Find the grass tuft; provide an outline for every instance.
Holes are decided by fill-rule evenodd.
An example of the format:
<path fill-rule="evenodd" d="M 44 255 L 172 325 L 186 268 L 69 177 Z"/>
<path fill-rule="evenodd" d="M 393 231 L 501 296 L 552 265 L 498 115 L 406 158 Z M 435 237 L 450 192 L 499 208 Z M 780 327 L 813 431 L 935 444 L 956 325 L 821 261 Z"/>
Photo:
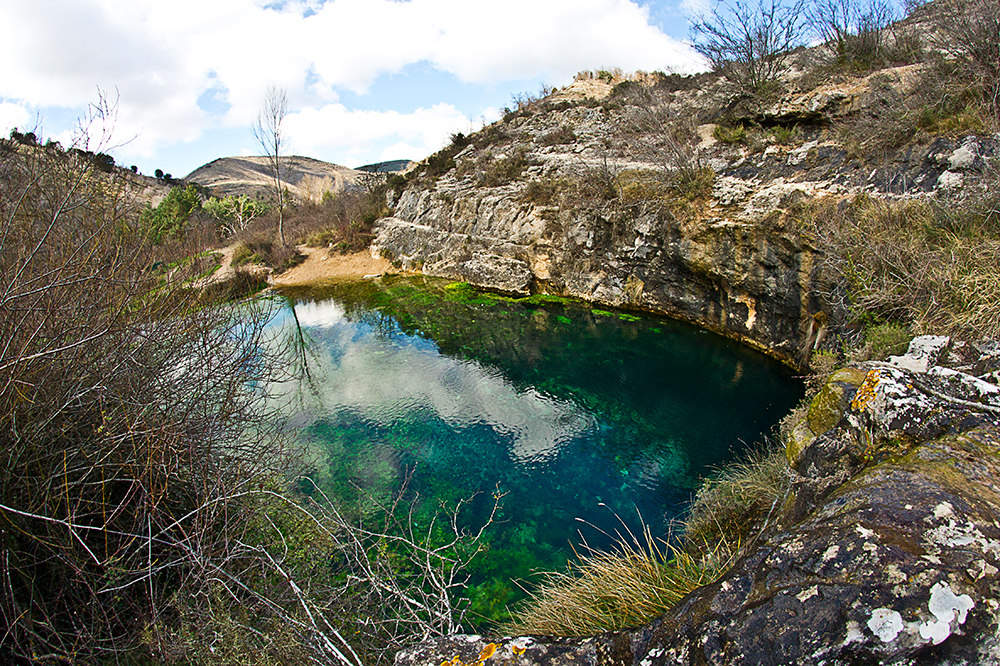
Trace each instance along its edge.
<path fill-rule="evenodd" d="M 780 440 L 758 447 L 743 461 L 726 466 L 714 477 L 706 481 L 698 491 L 685 524 L 684 545 L 686 551 L 697 554 L 706 554 L 706 548 L 714 544 L 747 544 L 765 529 L 776 516 L 790 490 L 791 476 Z"/>
<path fill-rule="evenodd" d="M 541 584 L 526 605 L 512 613 L 514 619 L 507 628 L 513 633 L 579 636 L 639 626 L 668 610 L 693 589 L 714 581 L 731 563 L 730 549 L 720 548 L 710 556 L 696 557 L 652 536 L 645 525 L 640 537 L 620 535 L 613 552 L 587 551 L 566 571 L 545 573 Z"/>

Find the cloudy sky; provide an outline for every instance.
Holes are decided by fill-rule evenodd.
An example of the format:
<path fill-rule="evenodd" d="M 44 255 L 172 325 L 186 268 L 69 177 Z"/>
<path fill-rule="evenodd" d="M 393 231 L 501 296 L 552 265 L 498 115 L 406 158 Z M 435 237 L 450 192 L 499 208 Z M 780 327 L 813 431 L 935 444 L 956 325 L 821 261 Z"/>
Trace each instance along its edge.
<path fill-rule="evenodd" d="M 579 70 L 620 67 L 626 70 L 690 71 L 699 61 L 685 44 L 688 14 L 701 0 L 280 0 L 0 0 L 0 23 L 5 29 L 0 45 L 0 131 L 5 137 L 14 126 L 68 144 L 77 121 L 100 95 L 118 103 L 111 154 L 124 166 L 135 165 L 150 175 L 157 167 L 178 177 L 217 157 L 258 153 L 250 128 L 269 86 L 287 89 L 291 110 L 285 123 L 291 152 L 353 167 L 381 160 L 424 157 L 444 145 L 452 132 L 473 130 L 495 119 L 516 93 L 536 93 L 542 85 L 566 86 Z"/>

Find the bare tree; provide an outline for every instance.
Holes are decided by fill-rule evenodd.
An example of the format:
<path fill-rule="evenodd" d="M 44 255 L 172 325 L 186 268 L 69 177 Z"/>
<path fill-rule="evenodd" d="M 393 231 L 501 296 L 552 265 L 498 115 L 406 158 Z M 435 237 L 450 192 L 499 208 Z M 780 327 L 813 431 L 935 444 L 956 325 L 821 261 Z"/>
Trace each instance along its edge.
<path fill-rule="evenodd" d="M 794 0 L 788 3 L 777 0 L 724 0 L 715 6 L 709 14 L 694 19 L 691 26 L 693 47 L 709 60 L 713 68 L 739 87 L 742 93 L 758 95 L 766 92 L 782 73 L 789 52 L 803 43 L 803 22 L 804 0 Z"/>
<path fill-rule="evenodd" d="M 281 158 L 285 144 L 286 138 L 283 134 L 283 124 L 288 111 L 287 92 L 283 89 L 272 86 L 267 90 L 264 102 L 253 127 L 253 134 L 268 160 L 274 182 L 274 189 L 278 214 L 278 230 L 279 240 L 282 246 L 286 245 L 283 230 L 284 191 L 281 170 Z"/>

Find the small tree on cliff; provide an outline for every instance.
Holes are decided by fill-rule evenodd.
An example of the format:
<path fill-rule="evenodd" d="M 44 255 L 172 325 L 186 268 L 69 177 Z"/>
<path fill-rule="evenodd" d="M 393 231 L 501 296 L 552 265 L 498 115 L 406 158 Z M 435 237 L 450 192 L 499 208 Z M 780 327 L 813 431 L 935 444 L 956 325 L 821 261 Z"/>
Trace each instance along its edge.
<path fill-rule="evenodd" d="M 284 148 L 285 138 L 282 132 L 284 119 L 287 114 L 288 104 L 286 91 L 272 86 L 268 88 L 263 105 L 252 128 L 254 136 L 267 158 L 274 182 L 274 190 L 278 215 L 278 233 L 280 245 L 286 246 L 283 230 L 284 190 L 281 177 L 280 158 Z"/>
<path fill-rule="evenodd" d="M 784 69 L 789 52 L 804 42 L 804 0 L 785 3 L 780 0 L 722 0 L 707 14 L 693 20 L 691 28 L 694 48 L 709 60 L 714 70 L 721 73 L 745 94 L 758 96 L 766 94 L 773 86 Z"/>

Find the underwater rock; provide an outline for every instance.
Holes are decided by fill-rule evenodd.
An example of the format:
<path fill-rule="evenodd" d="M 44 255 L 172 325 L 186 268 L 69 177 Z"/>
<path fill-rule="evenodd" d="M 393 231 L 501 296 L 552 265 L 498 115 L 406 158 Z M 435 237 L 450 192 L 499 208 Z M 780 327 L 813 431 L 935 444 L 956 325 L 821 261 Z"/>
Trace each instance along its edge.
<path fill-rule="evenodd" d="M 437 275 L 460 279 L 474 285 L 503 292 L 520 295 L 530 295 L 534 278 L 534 274 L 525 262 L 512 258 L 486 254 L 477 254 L 463 261 L 446 261 L 425 265 L 424 272 L 429 275 Z"/>

